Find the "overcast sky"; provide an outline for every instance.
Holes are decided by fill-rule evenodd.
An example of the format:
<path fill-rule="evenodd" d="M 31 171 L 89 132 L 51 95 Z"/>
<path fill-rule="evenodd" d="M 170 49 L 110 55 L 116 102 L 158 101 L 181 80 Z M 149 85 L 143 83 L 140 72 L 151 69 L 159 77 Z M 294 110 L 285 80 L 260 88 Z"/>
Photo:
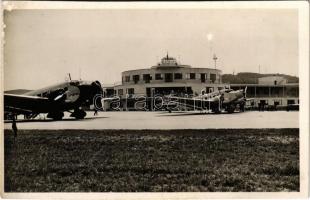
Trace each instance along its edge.
<path fill-rule="evenodd" d="M 87 80 L 98 80 L 105 84 L 109 84 L 121 81 L 121 72 L 126 70 L 148 68 L 157 63 L 168 51 L 170 56 L 176 57 L 183 64 L 188 64 L 193 67 L 214 68 L 212 57 L 215 52 L 218 58 L 217 65 L 224 73 L 253 72 L 258 72 L 261 65 L 261 73 L 283 73 L 293 75 L 298 75 L 298 15 L 297 10 L 291 9 L 216 9 L 191 10 L 186 10 L 14 10 L 10 12 L 5 12 L 4 21 L 6 25 L 5 32 L 5 47 L 4 72 L 5 90 L 21 88 L 28 89 L 36 89 L 65 80 L 66 74 L 70 72 L 73 79 L 78 79 L 81 70 L 81 78 Z"/>

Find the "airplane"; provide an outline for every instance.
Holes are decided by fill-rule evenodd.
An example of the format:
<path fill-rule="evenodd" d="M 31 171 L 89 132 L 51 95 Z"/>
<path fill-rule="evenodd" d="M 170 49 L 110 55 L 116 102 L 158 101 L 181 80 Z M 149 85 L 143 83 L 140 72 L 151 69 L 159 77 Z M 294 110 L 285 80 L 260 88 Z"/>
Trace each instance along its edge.
<path fill-rule="evenodd" d="M 172 96 L 168 97 L 168 103 L 165 104 L 167 109 L 170 113 L 174 110 L 179 106 L 196 110 L 209 110 L 215 113 L 222 113 L 222 111 L 226 111 L 229 113 L 234 113 L 237 109 L 244 113 L 246 101 L 250 100 L 246 98 L 246 93 L 247 87 L 244 89 L 236 90 L 228 89 L 224 89 L 217 91 L 209 93 L 199 95 L 191 98 L 185 97 L 178 97 Z M 169 104 L 173 106 L 169 109 Z"/>
<path fill-rule="evenodd" d="M 79 80 L 69 80 L 71 81 L 64 82 L 54 85 L 46 87 L 41 89 L 30 91 L 20 94 L 4 93 L 4 110 L 6 115 L 15 117 L 20 114 L 22 114 L 28 119 L 34 118 L 41 113 L 47 113 L 47 118 L 51 118 L 54 120 L 61 120 L 64 116 L 64 112 L 69 112 L 71 113 L 70 117 L 73 117 L 77 119 L 82 119 L 86 116 L 86 112 L 81 107 L 93 105 L 95 103 L 100 106 L 101 102 L 101 98 L 96 98 L 96 102 L 94 102 L 94 98 L 99 95 L 102 98 L 103 90 L 99 81 L 88 82 Z M 95 110 L 100 110 L 99 109 L 95 107 Z"/>

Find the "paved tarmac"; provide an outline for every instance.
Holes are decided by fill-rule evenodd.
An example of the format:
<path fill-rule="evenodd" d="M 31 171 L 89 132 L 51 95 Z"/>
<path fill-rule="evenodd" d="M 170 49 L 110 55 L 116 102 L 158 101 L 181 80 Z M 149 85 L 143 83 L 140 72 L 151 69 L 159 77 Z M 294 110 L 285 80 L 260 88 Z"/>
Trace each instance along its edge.
<path fill-rule="evenodd" d="M 299 111 L 294 111 L 290 112 L 284 111 L 267 111 L 263 112 L 253 111 L 248 111 L 243 113 L 225 114 L 208 114 L 197 112 L 174 112 L 170 113 L 166 112 L 99 112 L 97 116 L 93 116 L 93 112 L 88 112 L 86 118 L 82 120 L 76 120 L 65 115 L 65 118 L 61 121 L 53 121 L 49 119 L 44 119 L 43 115 L 32 120 L 18 120 L 17 125 L 19 129 L 197 129 L 220 128 L 299 128 Z M 5 122 L 4 127 L 6 129 L 11 129 L 11 122 Z"/>

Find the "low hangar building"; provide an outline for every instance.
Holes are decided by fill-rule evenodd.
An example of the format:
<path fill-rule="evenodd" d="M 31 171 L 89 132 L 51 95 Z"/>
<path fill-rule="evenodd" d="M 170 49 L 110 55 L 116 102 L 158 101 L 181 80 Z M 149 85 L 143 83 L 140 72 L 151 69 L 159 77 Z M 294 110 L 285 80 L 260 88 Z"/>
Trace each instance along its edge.
<path fill-rule="evenodd" d="M 274 76 L 270 76 L 259 78 L 257 84 L 230 84 L 230 88 L 235 90 L 239 89 L 243 89 L 247 86 L 247 98 L 252 99 L 252 100 L 247 102 L 247 106 L 255 107 L 259 107 L 259 104 L 264 104 L 269 106 L 273 106 L 286 107 L 293 104 L 299 104 L 299 83 L 288 83 L 288 81 L 285 77 L 273 75 Z"/>

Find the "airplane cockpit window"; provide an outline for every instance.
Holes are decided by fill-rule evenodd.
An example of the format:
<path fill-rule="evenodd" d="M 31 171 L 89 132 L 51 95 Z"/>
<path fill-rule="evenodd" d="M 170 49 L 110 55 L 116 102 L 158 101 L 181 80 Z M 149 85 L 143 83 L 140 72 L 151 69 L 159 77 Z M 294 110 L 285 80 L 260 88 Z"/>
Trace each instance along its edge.
<path fill-rule="evenodd" d="M 79 85 L 79 81 L 72 81 L 71 80 L 70 85 L 74 86 L 78 86 Z"/>
<path fill-rule="evenodd" d="M 47 93 L 48 92 L 43 92 L 45 93 L 41 93 L 37 94 L 37 96 L 42 97 L 46 97 Z"/>

